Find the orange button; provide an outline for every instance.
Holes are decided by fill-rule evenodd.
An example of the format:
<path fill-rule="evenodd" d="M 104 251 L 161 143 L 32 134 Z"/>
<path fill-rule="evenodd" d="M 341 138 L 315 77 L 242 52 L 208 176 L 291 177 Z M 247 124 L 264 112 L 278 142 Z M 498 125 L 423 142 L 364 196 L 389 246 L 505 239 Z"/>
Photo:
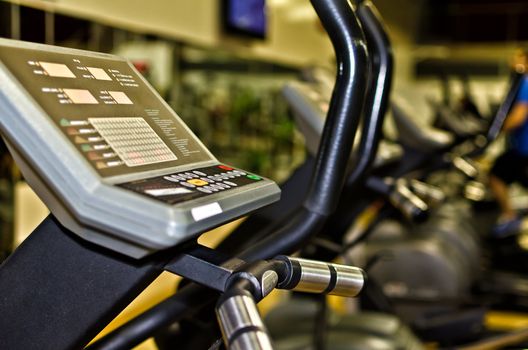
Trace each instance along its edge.
<path fill-rule="evenodd" d="M 193 185 L 198 186 L 204 186 L 209 184 L 208 182 L 198 179 L 189 179 L 191 180 L 187 180 L 187 182 Z"/>

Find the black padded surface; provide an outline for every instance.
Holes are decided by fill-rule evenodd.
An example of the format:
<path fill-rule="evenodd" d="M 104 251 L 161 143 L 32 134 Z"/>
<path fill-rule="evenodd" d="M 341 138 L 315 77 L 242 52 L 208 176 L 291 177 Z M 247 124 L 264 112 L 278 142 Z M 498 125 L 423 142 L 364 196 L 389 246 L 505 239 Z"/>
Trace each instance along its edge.
<path fill-rule="evenodd" d="M 152 260 L 139 262 L 123 258 L 107 251 L 96 248 L 77 239 L 50 216 L 42 222 L 30 236 L 0 267 L 0 349 L 8 350 L 15 349 L 75 349 L 82 348 L 150 283 L 161 273 L 162 262 Z"/>

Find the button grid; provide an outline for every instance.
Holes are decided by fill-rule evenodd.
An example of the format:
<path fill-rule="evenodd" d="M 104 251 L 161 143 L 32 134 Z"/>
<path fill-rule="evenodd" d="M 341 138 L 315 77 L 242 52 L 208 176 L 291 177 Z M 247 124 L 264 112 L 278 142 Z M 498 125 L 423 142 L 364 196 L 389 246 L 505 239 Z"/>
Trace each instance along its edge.
<path fill-rule="evenodd" d="M 149 195 L 161 201 L 172 204 L 222 192 L 237 188 L 254 183 L 263 179 L 255 175 L 250 174 L 225 166 L 219 165 L 166 175 L 119 185 L 137 192 Z"/>
<path fill-rule="evenodd" d="M 177 160 L 176 156 L 143 118 L 89 118 L 88 120 L 97 131 L 106 141 L 125 163 L 127 166 L 131 167 Z"/>

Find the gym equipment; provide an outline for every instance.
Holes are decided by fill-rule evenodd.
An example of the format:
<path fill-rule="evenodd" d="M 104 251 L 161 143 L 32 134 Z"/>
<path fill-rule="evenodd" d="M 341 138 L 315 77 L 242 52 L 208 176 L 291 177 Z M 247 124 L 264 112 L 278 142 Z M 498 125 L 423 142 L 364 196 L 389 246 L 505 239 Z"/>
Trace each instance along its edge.
<path fill-rule="evenodd" d="M 323 328 L 330 348 L 340 349 L 371 348 L 375 349 L 396 348 L 420 349 L 421 345 L 404 324 L 392 316 L 384 314 L 362 314 L 341 316 L 330 314 L 327 325 L 315 321 L 318 314 L 316 302 L 295 298 L 279 306 L 266 317 L 266 322 L 279 348 L 284 349 L 318 347 L 323 340 L 314 339 L 313 330 Z M 390 46 L 385 45 L 383 34 L 377 27 L 377 23 L 371 20 L 375 10 L 370 2 L 363 2 L 358 7 L 358 15 L 362 22 L 371 21 L 362 25 L 367 34 L 369 51 L 374 62 L 373 77 L 370 82 L 371 88 L 367 97 L 368 107 L 363 125 L 375 125 L 376 134 L 372 132 L 373 128 L 363 131 L 360 143 L 360 150 L 375 150 L 385 111 L 387 94 L 390 83 L 390 71 L 391 65 Z M 325 116 L 327 103 L 321 104 L 316 100 L 321 96 L 309 89 L 308 84 L 293 83 L 285 87 L 285 96 L 292 105 L 297 120 L 305 120 L 303 124 L 312 137 L 306 136 L 308 148 L 316 149 L 318 143 L 312 140 L 320 138 L 319 127 Z M 350 178 L 355 179 L 346 185 L 357 190 L 356 180 L 366 181 L 368 187 L 388 196 L 400 207 L 421 208 L 417 203 L 403 197 L 405 187 L 403 183 L 387 184 L 382 179 L 369 176 L 365 179 L 364 175 L 358 176 L 351 173 Z M 368 160 L 357 160 L 364 155 L 359 152 L 349 159 L 350 168 L 361 166 L 365 170 L 369 170 L 373 157 Z M 298 179 L 302 178 L 302 173 L 310 162 L 308 162 L 291 178 Z M 392 163 L 390 159 L 386 162 L 377 157 L 379 167 Z M 350 212 L 345 214 L 340 203 L 339 215 L 351 216 Z M 291 183 L 299 187 L 303 186 L 297 181 L 291 180 L 285 186 Z M 358 192 L 354 191 L 354 199 L 358 199 Z M 280 206 L 280 202 L 268 209 Z M 285 191 L 292 187 L 283 187 Z M 286 209 L 286 204 L 281 205 Z M 381 38 L 373 38 L 381 35 Z M 276 209 L 278 216 L 280 211 Z"/>
<path fill-rule="evenodd" d="M 273 337 L 277 349 L 314 349 L 314 330 L 320 327 L 326 327 L 326 348 L 347 350 L 364 349 L 374 350 L 389 349 L 410 349 L 414 350 L 423 349 L 422 345 L 413 333 L 409 330 L 408 326 L 395 316 L 377 312 L 360 312 L 356 314 L 341 315 L 337 313 L 331 313 L 327 316 L 326 325 L 317 324 L 318 304 L 312 300 L 306 300 L 306 298 L 296 298 L 290 303 L 285 303 L 274 309 L 267 315 L 265 321 L 270 333 Z"/>
<path fill-rule="evenodd" d="M 466 75 L 460 75 L 459 78 L 462 84 L 463 90 L 463 94 L 454 106 L 451 106 L 452 101 L 449 80 L 449 72 L 444 71 L 440 78 L 442 82 L 442 91 L 443 95 L 441 101 L 435 101 L 431 99 L 427 99 L 430 105 L 433 110 L 434 118 L 432 125 L 436 128 L 446 130 L 454 134 L 458 138 L 463 139 L 485 131 L 491 115 L 487 116 L 483 116 L 480 112 L 474 100 L 470 90 L 469 77 Z M 447 70 L 450 68 L 444 68 Z"/>
<path fill-rule="evenodd" d="M 434 339 L 433 330 L 438 335 L 452 324 L 458 324 L 458 335 L 467 336 L 469 328 L 481 329 L 483 310 L 462 312 L 456 319 L 445 314 L 445 306 L 440 303 L 447 303 L 450 310 L 458 303 L 462 302 L 469 293 L 473 282 L 479 277 L 481 266 L 480 238 L 472 222 L 472 212 L 468 203 L 458 201 L 444 204 L 437 210 L 438 214 L 422 226 L 414 229 L 412 234 L 398 222 L 390 222 L 371 230 L 365 228 L 358 231 L 371 233 L 365 260 L 372 261 L 384 252 L 391 251 L 389 259 L 378 259 L 369 270 L 372 279 L 377 281 L 390 297 L 405 302 L 415 303 L 409 308 L 399 308 L 400 314 L 408 316 L 406 321 L 413 321 L 420 317 L 418 327 Z M 465 158 L 479 153 L 496 137 L 501 125 L 509 110 L 519 84 L 515 80 L 504 102 L 492 121 L 486 135 L 474 135 L 465 143 L 443 131 L 432 131 L 436 137 L 431 137 L 413 123 L 399 103 L 393 103 L 393 111 L 405 150 L 404 163 L 391 172 L 397 176 L 406 175 L 412 171 L 411 176 L 425 176 L 435 169 L 453 165 L 470 177 L 475 177 L 475 170 Z M 306 138 L 308 147 L 312 149 L 318 134 L 317 122 L 324 118 L 324 111 L 327 105 L 325 98 L 329 93 L 325 90 L 326 84 L 310 84 L 294 83 L 285 88 L 285 94 L 296 112 L 296 118 Z M 348 206 L 348 212 L 340 205 L 337 212 L 342 216 L 333 217 L 323 231 L 332 232 L 332 242 L 324 242 L 326 248 L 334 250 L 334 255 L 325 255 L 326 260 L 340 252 L 343 234 L 350 225 L 346 226 L 343 217 L 355 217 L 359 222 L 361 217 L 356 209 L 360 195 L 355 187 L 355 202 Z M 348 240 L 349 246 L 357 244 L 359 240 L 356 227 L 351 227 L 354 236 Z M 372 183 L 377 180 L 370 175 L 365 186 L 374 190 Z M 432 311 L 432 319 L 423 318 L 424 305 L 427 311 Z M 433 300 L 441 304 L 438 308 L 431 304 Z M 310 251 L 310 257 L 321 256 Z M 378 180 L 376 184 L 383 188 L 382 183 Z M 372 226 L 380 219 L 371 221 Z M 416 307 L 416 302 L 421 303 L 421 307 Z M 317 244 L 324 245 L 319 239 Z"/>
<path fill-rule="evenodd" d="M 303 135 L 308 152 L 312 156 L 317 150 L 322 129 L 328 107 L 327 100 L 329 94 L 324 84 L 299 82 L 289 82 L 283 89 L 284 96 L 292 108 L 296 123 Z M 396 180 L 390 177 L 381 178 L 371 175 L 365 179 L 364 186 L 371 190 L 384 196 L 410 220 L 423 221 L 427 216 L 428 206 L 420 197 L 416 196 L 412 188 L 418 186 L 422 191 L 422 195 L 426 196 L 433 191 L 428 185 L 414 181 L 412 185 L 401 179 Z M 381 169 L 393 166 L 402 160 L 403 154 L 403 148 L 396 143 L 381 139 L 372 165 L 373 171 L 382 173 Z M 355 166 L 359 152 L 353 152 L 349 161 L 351 169 Z"/>
<path fill-rule="evenodd" d="M 453 202 L 447 202 L 439 207 L 426 223 L 409 228 L 394 221 L 383 222 L 375 228 L 367 241 L 364 260 L 368 260 L 382 252 L 386 252 L 389 257 L 385 259 L 379 259 L 369 271 L 373 279 L 379 283 L 388 297 L 412 300 L 434 301 L 463 299 L 469 292 L 471 285 L 480 276 L 480 262 L 481 254 L 479 236 L 473 227 L 469 223 L 471 219 L 471 209 L 469 203 Z M 406 272 L 413 268 L 412 275 Z"/>
<path fill-rule="evenodd" d="M 288 102 L 293 112 L 296 124 L 304 137 L 306 147 L 310 155 L 315 155 L 319 146 L 319 142 L 328 109 L 328 103 L 329 95 L 328 88 L 324 83 L 316 82 L 309 83 L 297 81 L 287 83 L 283 90 L 283 95 Z M 378 151 L 374 160 L 374 167 L 382 167 L 393 162 L 400 160 L 403 154 L 403 150 L 401 146 L 395 143 L 382 139 L 379 146 Z M 353 163 L 357 154 L 353 152 L 350 162 Z"/>
<path fill-rule="evenodd" d="M 232 254 L 239 251 L 236 255 L 251 260 L 266 256 L 272 256 L 282 249 L 288 251 L 295 251 L 319 230 L 329 213 L 333 212 L 336 198 L 342 184 L 348 156 L 347 150 L 351 147 L 357 120 L 350 120 L 360 114 L 363 98 L 367 68 L 365 45 L 357 19 L 348 13 L 349 9 L 347 2 L 337 1 L 324 2 L 312 1 L 336 48 L 337 63 L 341 68 L 338 75 L 329 113 L 318 154 L 318 166 L 310 169 L 306 176 L 298 179 L 304 184 L 312 178 L 323 179 L 318 175 L 324 173 L 326 181 L 322 183 L 315 182 L 298 195 L 290 192 L 283 200 L 298 201 L 298 205 L 289 206 L 287 212 L 267 222 L 267 229 L 264 234 L 255 232 L 255 227 L 259 227 L 253 220 L 257 215 L 252 215 L 241 225 L 248 230 L 235 230 L 237 239 L 221 246 L 219 250 Z M 176 317 L 169 319 L 154 311 L 149 312 L 122 328 L 121 333 L 128 335 L 142 333 L 145 328 L 152 330 L 168 325 L 182 319 Z M 160 312 L 171 315 L 178 314 L 178 300 L 196 293 L 196 286 L 184 286 L 174 297 L 159 305 Z M 208 344 L 207 340 L 199 344 L 189 343 L 188 328 L 180 322 L 179 330 L 186 329 L 179 334 L 173 335 L 172 344 L 194 348 Z M 210 333 L 201 328 L 207 320 L 202 318 L 198 322 L 194 316 L 187 327 L 201 335 Z M 251 238 L 262 240 L 254 245 Z M 366 152 L 363 157 L 371 157 L 371 153 Z M 123 349 L 127 345 L 134 343 L 123 343 Z M 331 190 L 332 196 L 326 194 Z"/>
<path fill-rule="evenodd" d="M 271 181 L 219 163 L 128 62 L 113 56 L 16 42 L 4 39 L 0 41 L 2 118 L 0 127 L 7 144 L 28 182 L 63 225 L 85 239 L 135 258 L 182 243 L 213 227 L 246 214 L 279 198 L 279 188 Z"/>
<path fill-rule="evenodd" d="M 253 305 L 276 287 L 342 295 L 356 295 L 363 285 L 364 274 L 357 268 L 277 256 L 295 250 L 320 228 L 332 212 L 343 183 L 347 161 L 363 104 L 368 68 L 367 55 L 362 30 L 349 3 L 336 0 L 312 0 L 314 6 L 337 49 L 340 72 L 311 186 L 304 205 L 292 219 L 252 247 L 232 257 L 200 246 L 192 239 L 203 231 L 245 214 L 278 198 L 278 189 L 272 181 L 220 164 L 215 159 L 127 62 L 112 56 L 11 41 L 1 40 L 0 91 L 1 131 L 29 182 L 49 206 L 53 215 L 46 219 L 0 268 L 1 348 L 43 348 L 66 349 L 83 347 L 126 305 L 164 269 L 225 294 L 216 307 L 226 346 L 233 348 L 270 349 L 270 342 Z M 215 301 L 215 294 L 193 283 L 118 331 L 92 344 L 90 348 L 129 348 L 155 333 L 158 328 L 175 321 Z M 208 340 L 202 333 L 185 333 L 186 340 Z"/>

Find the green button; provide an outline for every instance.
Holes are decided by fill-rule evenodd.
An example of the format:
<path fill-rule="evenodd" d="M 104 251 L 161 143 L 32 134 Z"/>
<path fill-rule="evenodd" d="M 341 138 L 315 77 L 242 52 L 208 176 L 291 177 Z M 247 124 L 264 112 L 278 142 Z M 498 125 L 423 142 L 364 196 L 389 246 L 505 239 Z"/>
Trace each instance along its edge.
<path fill-rule="evenodd" d="M 92 147 L 89 145 L 82 145 L 81 148 L 84 152 L 87 152 L 92 150 Z"/>
<path fill-rule="evenodd" d="M 257 176 L 258 175 L 249 174 L 248 173 L 247 178 L 254 180 L 261 180 L 261 177 Z"/>

